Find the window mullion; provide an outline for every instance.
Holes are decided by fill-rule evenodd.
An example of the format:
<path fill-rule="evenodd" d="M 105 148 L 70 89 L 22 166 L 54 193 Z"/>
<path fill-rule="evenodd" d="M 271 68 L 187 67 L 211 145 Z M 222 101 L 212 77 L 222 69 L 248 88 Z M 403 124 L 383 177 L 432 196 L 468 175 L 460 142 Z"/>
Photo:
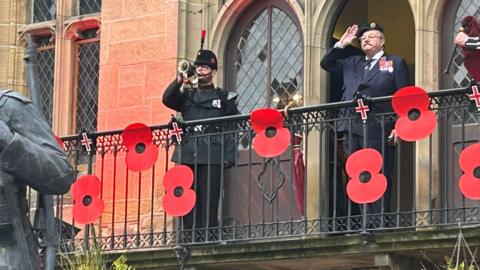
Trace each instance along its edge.
<path fill-rule="evenodd" d="M 271 107 L 272 93 L 271 89 L 272 77 L 272 24 L 272 6 L 268 7 L 268 27 L 267 52 L 267 101 L 266 99 L 267 104 L 266 104 L 268 108 Z"/>

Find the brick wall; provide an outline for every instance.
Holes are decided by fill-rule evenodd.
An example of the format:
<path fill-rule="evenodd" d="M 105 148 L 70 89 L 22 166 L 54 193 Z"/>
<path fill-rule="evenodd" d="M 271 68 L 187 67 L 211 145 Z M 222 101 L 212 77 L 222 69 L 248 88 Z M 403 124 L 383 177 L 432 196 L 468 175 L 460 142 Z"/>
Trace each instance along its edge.
<path fill-rule="evenodd" d="M 111 0 L 103 0 L 102 5 L 102 14 L 100 64 L 99 106 L 98 129 L 103 130 L 122 129 L 131 123 L 138 121 L 149 125 L 167 122 L 169 114 L 161 102 L 162 92 L 175 75 L 177 54 L 178 20 L 177 1 L 127 0 L 123 1 Z"/>
<path fill-rule="evenodd" d="M 131 123 L 139 122 L 149 125 L 156 125 L 169 122 L 171 112 L 161 102 L 163 91 L 176 74 L 178 26 L 178 1 L 142 0 L 103 0 L 101 15 L 101 36 L 98 120 L 98 131 L 123 129 Z M 164 174 L 164 165 L 166 161 L 164 149 L 160 149 L 159 157 L 155 171 L 155 182 L 153 188 L 150 180 L 152 175 L 151 169 L 140 174 L 131 172 L 127 176 L 123 154 L 117 156 L 116 173 L 112 169 L 114 162 L 114 156 L 105 156 L 102 168 L 97 160 L 97 168 L 104 171 L 103 186 L 107 187 L 103 196 L 106 203 L 106 208 L 103 217 L 105 222 L 110 222 L 111 215 L 115 214 L 115 221 L 122 222 L 125 218 L 124 212 L 125 206 L 125 201 L 128 201 L 127 219 L 132 221 L 131 226 L 136 227 L 137 209 L 140 204 L 140 222 L 149 226 L 149 217 L 153 211 L 155 227 L 159 227 L 163 222 L 156 217 L 162 216 L 161 197 L 163 193 L 161 182 Z M 117 206 L 114 214 L 112 205 L 112 192 L 107 189 L 112 186 L 115 173 L 117 192 L 115 200 Z M 152 187 L 155 193 L 154 210 L 150 204 Z M 113 228 L 117 235 L 121 232 L 121 228 Z M 141 203 L 137 204 L 140 191 Z M 140 187 L 138 182 L 141 176 L 142 181 Z M 128 176 L 128 193 L 126 193 L 127 187 Z M 108 231 L 112 228 L 104 228 Z"/>

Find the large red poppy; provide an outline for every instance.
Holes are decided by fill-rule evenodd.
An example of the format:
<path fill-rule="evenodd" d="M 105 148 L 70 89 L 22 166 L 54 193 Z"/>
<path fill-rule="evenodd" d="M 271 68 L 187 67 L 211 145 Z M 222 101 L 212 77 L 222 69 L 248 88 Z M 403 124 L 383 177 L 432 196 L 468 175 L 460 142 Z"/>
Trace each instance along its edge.
<path fill-rule="evenodd" d="M 476 143 L 469 146 L 462 151 L 459 158 L 459 165 L 464 174 L 460 177 L 459 184 L 460 189 L 464 196 L 470 199 L 476 200 L 480 200 L 480 162 L 478 158 L 480 155 L 480 143 Z"/>
<path fill-rule="evenodd" d="M 400 138 L 406 141 L 414 141 L 425 138 L 431 134 L 435 128 L 437 123 L 437 119 L 435 114 L 429 110 L 429 103 L 430 103 L 428 94 L 421 88 L 413 86 L 408 86 L 397 91 L 392 98 L 392 107 L 399 117 L 395 125 L 396 132 Z"/>
<path fill-rule="evenodd" d="M 146 170 L 152 167 L 155 163 L 158 157 L 158 147 L 152 143 L 153 136 L 150 128 L 142 123 L 134 123 L 125 128 L 122 134 L 123 143 L 127 149 L 127 152 L 125 160 L 128 168 L 133 171 L 141 171 Z"/>
<path fill-rule="evenodd" d="M 347 194 L 351 200 L 357 203 L 369 203 L 374 202 L 381 198 L 387 189 L 387 182 L 386 178 L 383 174 L 379 173 L 382 167 L 383 161 L 383 157 L 377 150 L 370 148 L 365 148 L 355 152 L 349 156 L 346 162 L 346 169 L 347 175 L 351 178 L 347 185 Z"/>
<path fill-rule="evenodd" d="M 281 113 L 275 109 L 266 108 L 262 109 L 258 109 L 252 112 L 250 116 L 251 126 L 256 133 L 252 143 L 257 154 L 263 157 L 274 157 L 283 154 L 287 149 L 290 143 L 291 137 L 290 131 L 286 128 L 284 128 L 284 119 Z"/>
<path fill-rule="evenodd" d="M 86 224 L 91 223 L 98 219 L 102 214 L 104 210 L 104 202 L 100 197 L 101 185 L 100 181 L 96 176 L 92 175 L 84 175 L 79 178 L 73 183 L 72 188 L 72 195 L 74 202 L 72 212 L 73 210 L 73 216 L 76 222 L 82 224 Z"/>
<path fill-rule="evenodd" d="M 163 199 L 163 207 L 166 213 L 172 216 L 183 216 L 189 213 L 194 207 L 196 199 L 196 193 L 191 189 L 194 179 L 193 173 L 189 166 L 183 165 L 178 165 L 169 170 L 164 176 L 163 185 L 166 193 Z"/>

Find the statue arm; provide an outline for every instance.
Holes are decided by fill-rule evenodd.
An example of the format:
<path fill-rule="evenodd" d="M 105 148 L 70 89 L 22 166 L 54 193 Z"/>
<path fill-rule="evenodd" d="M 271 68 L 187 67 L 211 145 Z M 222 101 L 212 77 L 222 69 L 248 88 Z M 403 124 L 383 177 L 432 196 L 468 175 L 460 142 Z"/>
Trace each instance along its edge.
<path fill-rule="evenodd" d="M 18 99 L 5 97 L 7 100 L 3 104 L 1 110 L 6 114 L 5 119 L 0 119 L 6 122 L 13 135 L 4 145 L 0 152 L 0 166 L 3 171 L 9 173 L 14 176 L 15 180 L 28 185 L 41 193 L 50 194 L 64 194 L 68 191 L 73 181 L 73 170 L 66 155 L 57 142 L 50 127 L 43 118 L 34 108 L 32 103 L 27 103 Z"/>

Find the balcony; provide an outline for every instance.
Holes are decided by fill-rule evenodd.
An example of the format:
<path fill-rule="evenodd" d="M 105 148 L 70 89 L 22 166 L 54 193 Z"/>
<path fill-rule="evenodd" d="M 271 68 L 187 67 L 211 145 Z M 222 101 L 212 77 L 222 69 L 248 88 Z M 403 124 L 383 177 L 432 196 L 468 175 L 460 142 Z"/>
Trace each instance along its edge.
<path fill-rule="evenodd" d="M 192 229 L 184 228 L 182 218 L 173 218 L 164 212 L 162 201 L 165 191 L 162 185 L 164 174 L 175 165 L 170 161 L 174 146 L 168 136 L 170 128 L 166 125 L 151 127 L 154 145 L 158 147 L 158 158 L 153 167 L 142 172 L 133 172 L 125 166 L 126 149 L 122 142 L 122 130 L 87 134 L 92 141 L 91 151 L 87 151 L 80 135 L 63 138 L 65 148 L 78 173 L 77 178 L 85 174 L 93 174 L 101 180 L 101 196 L 105 204 L 104 213 L 98 221 L 88 226 L 96 233 L 91 233 L 86 226 L 76 224 L 72 216 L 72 199 L 69 194 L 56 198 L 56 212 L 58 218 L 71 225 L 64 229 L 71 238 L 62 240 L 64 245 L 98 243 L 105 252 L 112 254 L 129 252 L 127 257 L 137 269 L 177 269 L 180 264 L 201 266 L 210 269 L 242 269 L 260 264 L 269 269 L 311 269 L 337 267 L 379 267 L 401 256 L 419 259 L 422 250 L 435 250 L 434 256 L 451 254 L 460 227 L 468 241 L 478 245 L 480 238 L 476 232 L 480 220 L 480 203 L 464 197 L 457 182 L 463 173 L 458 164 L 459 156 L 463 149 L 479 140 L 478 109 L 468 96 L 470 88 L 431 91 L 430 96 L 430 108 L 437 116 L 437 127 L 430 136 L 417 142 L 400 142 L 388 157 L 386 144 L 381 143 L 381 154 L 392 159 L 393 171 L 388 183 L 391 191 L 384 194 L 375 208 L 359 205 L 348 199 L 345 188 L 348 179 L 345 173 L 345 141 L 337 129 L 346 124 L 346 133 L 350 134 L 362 124 L 353 102 L 342 102 L 290 109 L 285 119 L 285 126 L 292 135 L 289 148 L 281 156 L 273 158 L 261 158 L 251 146 L 254 136 L 248 115 L 242 115 L 182 123 L 183 138 L 195 142 L 196 154 L 200 151 L 221 164 L 220 199 L 218 214 L 218 226 L 200 228 L 194 219 Z M 390 105 L 391 97 L 367 99 L 370 110 L 366 124 L 380 126 L 382 140 L 387 140 L 389 128 L 397 118 Z M 223 162 L 227 153 L 234 153 L 234 162 L 230 164 Z M 193 171 L 197 168 L 194 156 L 179 158 L 194 160 Z M 214 148 L 223 150 L 216 156 Z M 200 146 L 201 142 L 207 142 L 207 147 Z M 382 171 L 386 170 L 384 161 Z"/>

